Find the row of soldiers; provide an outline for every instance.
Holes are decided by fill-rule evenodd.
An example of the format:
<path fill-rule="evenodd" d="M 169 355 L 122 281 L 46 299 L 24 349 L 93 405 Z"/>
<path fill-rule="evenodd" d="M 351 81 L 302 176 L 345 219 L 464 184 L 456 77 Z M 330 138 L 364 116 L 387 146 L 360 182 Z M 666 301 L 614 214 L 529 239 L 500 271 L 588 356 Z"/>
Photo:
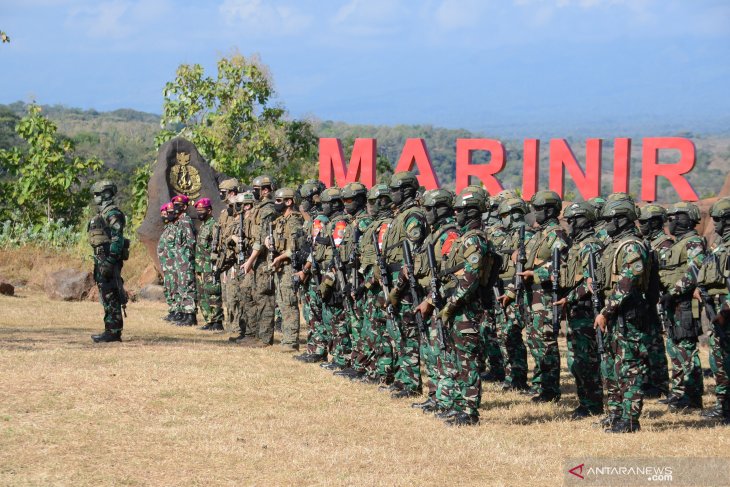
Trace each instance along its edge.
<path fill-rule="evenodd" d="M 528 393 L 534 402 L 557 402 L 561 397 L 558 337 L 562 322 L 566 322 L 569 369 L 575 377 L 579 406 L 571 413 L 574 419 L 603 415 L 599 423 L 609 432 L 637 432 L 644 397 L 661 397 L 675 413 L 702 409 L 703 377 L 698 354 L 701 307 L 709 317 L 710 366 L 716 378 L 716 406 L 702 412 L 705 417 L 730 422 L 730 402 L 727 395 L 730 346 L 726 332 L 730 316 L 727 244 L 730 240 L 730 200 L 722 199 L 710 209 L 719 238 L 711 251 L 696 230 L 701 217 L 697 206 L 682 202 L 665 209 L 655 204 L 639 208 L 628 194 L 618 193 L 565 207 L 555 191 L 539 191 L 527 203 L 512 191 L 504 191 L 491 198 L 481 186 L 469 186 L 456 195 L 443 188 L 420 193 L 416 175 L 404 171 L 369 190 L 358 182 L 330 189 L 312 179 L 297 188 L 277 188 L 271 176 L 258 176 L 252 183 L 252 191 L 240 191 L 238 182 L 229 178 L 218 187 L 227 207 L 214 224 L 208 200 L 196 202 L 196 211 L 209 228 L 197 236 L 198 289 L 217 289 L 225 302 L 226 323 L 240 330 L 230 341 L 253 348 L 272 345 L 276 309 L 282 321 L 282 351 L 298 351 L 300 312 L 308 328 L 305 352 L 294 358 L 317 364 L 353 381 L 377 384 L 397 398 L 428 396 L 412 406 L 437 415 L 453 426 L 478 423 L 483 379 L 501 381 L 503 389 Z M 208 325 L 221 323 L 221 307 L 206 315 L 204 298 L 199 300 Z M 527 350 L 536 363 L 528 384 Z M 179 305 L 187 316 L 195 300 L 189 305 Z M 561 210 L 568 232 L 560 222 Z"/>

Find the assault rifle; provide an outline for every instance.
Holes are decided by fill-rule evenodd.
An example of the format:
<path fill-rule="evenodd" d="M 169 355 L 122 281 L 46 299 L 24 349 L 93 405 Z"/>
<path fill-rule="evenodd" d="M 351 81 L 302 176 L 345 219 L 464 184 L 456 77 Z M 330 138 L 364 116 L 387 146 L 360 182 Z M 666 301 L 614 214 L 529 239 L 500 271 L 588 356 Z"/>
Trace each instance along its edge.
<path fill-rule="evenodd" d="M 351 285 L 353 290 L 357 289 L 359 286 L 358 257 L 357 254 L 358 245 L 361 235 L 359 225 L 355 221 L 354 228 L 354 232 L 352 248 L 351 252 L 348 259 L 348 268 L 350 269 L 352 276 L 351 281 Z"/>
<path fill-rule="evenodd" d="M 515 280 L 515 293 L 519 312 L 524 322 L 526 314 L 524 299 L 524 283 L 520 273 L 524 272 L 524 267 L 527 261 L 526 248 L 525 250 L 526 226 L 522 225 L 519 229 L 518 243 Z"/>
<path fill-rule="evenodd" d="M 407 276 L 413 305 L 416 306 L 420 303 L 417 290 L 417 283 L 415 277 L 415 273 L 410 245 L 407 239 L 402 242 L 404 258 L 404 266 L 407 272 Z M 414 314 L 417 325 L 422 335 L 425 335 L 426 331 L 425 321 L 420 312 Z"/>
<path fill-rule="evenodd" d="M 238 238 L 237 247 L 237 262 L 239 265 L 245 262 L 244 243 L 244 215 L 242 210 L 239 214 L 239 225 L 237 233 Z"/>
<path fill-rule="evenodd" d="M 339 252 L 332 235 L 330 233 L 329 238 L 329 242 L 332 249 L 332 257 L 330 265 L 335 270 L 336 278 L 336 284 L 339 292 L 342 296 L 345 309 L 348 313 L 351 313 L 353 309 L 350 300 L 349 292 L 347 290 L 346 279 L 343 271 L 343 267 Z"/>
<path fill-rule="evenodd" d="M 372 237 L 376 256 L 376 260 L 381 276 L 381 281 L 386 300 L 386 312 L 389 318 L 395 323 L 395 313 L 392 304 L 389 302 L 388 297 L 390 293 L 391 285 L 390 276 L 381 251 L 379 246 L 378 237 L 378 232 L 373 232 Z"/>
<path fill-rule="evenodd" d="M 217 283 L 219 280 L 218 256 L 220 235 L 220 226 L 214 222 L 213 228 L 211 244 L 211 256 L 215 255 L 216 257 L 212 262 L 212 270 L 214 278 Z"/>
<path fill-rule="evenodd" d="M 274 269 L 273 265 L 274 255 L 273 256 L 274 241 L 272 223 L 270 217 L 267 221 L 267 234 L 271 247 L 272 248 L 267 248 L 267 259 L 268 267 L 270 275 L 269 276 L 268 288 L 269 292 L 274 291 Z"/>
<path fill-rule="evenodd" d="M 430 292 L 431 298 L 434 308 L 432 316 L 433 322 L 436 326 L 439 341 L 442 347 L 445 345 L 444 334 L 444 329 L 442 321 L 440 317 L 441 305 L 441 301 L 440 288 L 438 276 L 438 266 L 437 268 L 433 243 L 428 243 L 427 250 L 428 262 L 431 275 L 430 284 Z"/>
<path fill-rule="evenodd" d="M 316 249 L 316 238 L 317 237 L 313 236 L 310 248 L 310 252 L 309 256 L 311 259 L 311 274 L 313 279 L 316 286 L 317 293 L 321 283 L 320 274 L 320 267 L 315 255 Z"/>
<path fill-rule="evenodd" d="M 689 266 L 689 270 L 695 282 L 701 298 L 705 311 L 707 317 L 711 324 L 715 319 L 717 315 L 717 311 L 715 307 L 714 302 L 705 286 L 700 285 L 698 277 L 699 275 L 699 270 L 693 261 Z M 713 256 L 709 258 L 717 258 Z M 719 261 L 718 263 L 718 269 L 719 267 Z"/>
<path fill-rule="evenodd" d="M 591 300 L 594 318 L 599 314 L 602 308 L 602 304 L 601 299 L 598 295 L 596 265 L 596 258 L 595 253 L 589 251 L 589 274 L 591 281 L 591 283 L 589 287 L 591 292 Z M 596 338 L 599 354 L 603 355 L 605 352 L 603 340 L 603 335 L 601 329 L 597 327 L 596 332 Z"/>
<path fill-rule="evenodd" d="M 560 271 L 560 251 L 556 246 L 552 252 L 552 295 L 553 303 L 552 324 L 554 333 L 557 336 L 560 330 L 560 315 L 561 309 L 559 305 L 555 304 L 559 299 Z"/>

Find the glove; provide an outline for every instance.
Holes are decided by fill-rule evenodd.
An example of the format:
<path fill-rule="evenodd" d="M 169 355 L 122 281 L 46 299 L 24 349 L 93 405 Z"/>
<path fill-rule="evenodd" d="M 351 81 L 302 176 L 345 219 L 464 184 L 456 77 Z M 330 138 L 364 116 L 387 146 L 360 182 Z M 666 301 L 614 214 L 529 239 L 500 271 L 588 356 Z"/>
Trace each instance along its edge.
<path fill-rule="evenodd" d="M 400 300 L 400 293 L 398 288 L 393 288 L 390 292 L 388 296 L 388 301 L 394 306 L 398 305 L 398 304 Z"/>
<path fill-rule="evenodd" d="M 323 301 L 327 301 L 330 299 L 332 292 L 332 286 L 330 282 L 326 280 L 323 280 L 320 285 L 319 289 L 321 298 Z"/>
<path fill-rule="evenodd" d="M 104 260 L 99 264 L 98 269 L 100 274 L 103 278 L 108 280 L 113 277 L 114 271 L 114 264 L 108 260 Z"/>
<path fill-rule="evenodd" d="M 451 303 L 447 303 L 441 310 L 440 317 L 443 323 L 449 322 L 453 317 L 456 311 L 456 306 Z"/>

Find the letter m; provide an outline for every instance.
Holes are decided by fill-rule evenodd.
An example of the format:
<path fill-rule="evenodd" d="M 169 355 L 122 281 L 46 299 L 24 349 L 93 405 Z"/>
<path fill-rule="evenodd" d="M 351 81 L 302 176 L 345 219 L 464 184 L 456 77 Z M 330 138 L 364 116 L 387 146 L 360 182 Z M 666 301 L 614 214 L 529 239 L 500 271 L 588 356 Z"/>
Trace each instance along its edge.
<path fill-rule="evenodd" d="M 355 139 L 349 165 L 345 168 L 343 148 L 339 138 L 319 138 L 319 177 L 329 188 L 335 184 L 341 187 L 350 182 L 359 181 L 369 188 L 375 184 L 376 164 L 376 139 L 369 138 Z"/>

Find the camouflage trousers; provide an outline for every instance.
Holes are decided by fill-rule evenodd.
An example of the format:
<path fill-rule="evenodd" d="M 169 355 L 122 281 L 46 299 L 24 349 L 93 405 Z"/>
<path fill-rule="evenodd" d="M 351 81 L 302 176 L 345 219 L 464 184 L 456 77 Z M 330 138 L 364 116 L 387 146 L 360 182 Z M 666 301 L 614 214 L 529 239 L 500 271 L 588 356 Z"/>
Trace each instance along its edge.
<path fill-rule="evenodd" d="M 174 280 L 170 270 L 163 268 L 163 287 L 165 299 L 168 309 L 169 313 L 177 312 L 176 305 L 176 301 L 174 292 L 173 287 Z"/>
<path fill-rule="evenodd" d="M 671 375 L 670 379 L 671 387 L 671 394 L 677 397 L 681 397 L 685 396 L 689 399 L 701 401 L 704 386 L 703 375 L 698 352 L 698 342 L 697 338 L 689 338 L 679 339 L 667 338 L 666 347 L 669 357 L 671 365 Z"/>
<path fill-rule="evenodd" d="M 505 374 L 505 367 L 499 340 L 498 335 L 498 328 L 496 316 L 498 312 L 492 308 L 484 312 L 479 328 L 480 338 L 481 341 L 480 348 L 482 352 L 479 365 L 481 371 L 487 371 L 498 380 L 504 380 Z"/>
<path fill-rule="evenodd" d="M 592 411 L 600 413 L 603 409 L 603 388 L 601 379 L 600 360 L 596 338 L 596 332 L 593 326 L 593 317 L 584 316 L 582 317 L 571 317 L 568 322 L 567 345 L 567 365 L 575 379 L 577 396 L 580 405 L 585 407 Z"/>
<path fill-rule="evenodd" d="M 176 262 L 172 270 L 173 280 L 173 297 L 175 304 L 174 306 L 176 310 L 183 313 L 192 314 L 196 314 L 196 282 L 195 275 L 192 264 L 188 262 L 182 263 Z"/>
<path fill-rule="evenodd" d="M 649 348 L 648 351 L 648 375 L 645 388 L 655 388 L 667 392 L 669 389 L 669 376 L 667 355 L 660 318 L 656 315 L 656 310 L 650 310 L 650 316 L 648 322 Z"/>
<path fill-rule="evenodd" d="M 306 349 L 308 354 L 321 356 L 326 358 L 328 353 L 328 337 L 323 325 L 322 308 L 322 303 L 318 291 L 319 286 L 315 284 L 314 280 L 310 278 L 306 284 L 306 288 L 303 292 L 305 305 L 303 310 L 304 312 L 304 319 L 307 324 L 307 344 Z"/>
<path fill-rule="evenodd" d="M 275 274 L 276 282 L 275 294 L 276 304 L 281 316 L 281 331 L 282 333 L 281 346 L 286 349 L 295 350 L 299 348 L 299 338 L 300 320 L 298 300 L 293 288 L 292 277 L 292 270 L 291 266 L 285 266 Z"/>
<path fill-rule="evenodd" d="M 114 333 L 121 333 L 123 326 L 123 319 L 120 295 L 123 290 L 123 282 L 121 278 L 104 278 L 99 271 L 95 264 L 93 275 L 99 291 L 99 299 L 104 311 L 104 322 L 105 330 Z M 114 273 L 120 273 L 122 269 L 115 269 Z"/>
<path fill-rule="evenodd" d="M 715 392 L 717 405 L 721 406 L 728 416 L 730 416 L 730 353 L 730 326 L 714 324 L 712 332 L 709 337 L 709 344 L 710 352 L 709 357 L 710 367 L 716 380 Z"/>
<path fill-rule="evenodd" d="M 351 344 L 351 367 L 360 373 L 364 373 L 366 369 L 366 350 L 363 332 L 366 320 L 365 295 L 359 299 L 354 300 L 353 309 L 353 313 L 348 314 L 345 318 L 349 320 L 349 325 Z"/>
<path fill-rule="evenodd" d="M 481 400 L 481 380 L 479 368 L 479 360 L 481 341 L 479 330 L 479 321 L 477 313 L 471 310 L 466 312 L 457 313 L 449 327 L 449 337 L 443 354 L 444 366 L 443 376 L 439 381 L 435 396 L 436 401 L 442 409 L 453 410 L 477 416 Z"/>
<path fill-rule="evenodd" d="M 425 371 L 428 396 L 435 400 L 435 397 L 438 385 L 442 379 L 442 375 L 445 369 L 443 361 L 444 351 L 444 344 L 439 336 L 438 327 L 432 315 L 426 322 L 427 329 L 425 336 L 426 339 L 421 342 L 420 352 Z"/>
<path fill-rule="evenodd" d="M 212 272 L 196 273 L 196 283 L 197 295 L 204 320 L 206 324 L 222 323 L 223 317 L 223 312 L 221 288 L 220 283 Z"/>
<path fill-rule="evenodd" d="M 527 324 L 527 344 L 535 363 L 532 381 L 532 387 L 535 392 L 560 397 L 560 358 L 556 332 L 553 328 L 552 321 L 552 297 L 540 285 L 535 285 L 526 290 L 527 298 L 531 304 L 532 321 Z"/>
<path fill-rule="evenodd" d="M 221 275 L 221 286 L 224 315 L 224 329 L 228 332 L 232 333 L 240 331 L 238 321 L 234 319 L 234 310 L 236 299 L 236 292 L 235 287 L 228 276 L 231 271 L 228 271 Z"/>
<path fill-rule="evenodd" d="M 362 330 L 364 365 L 367 375 L 372 378 L 376 378 L 384 382 L 389 383 L 393 381 L 396 359 L 391 337 L 388 332 L 389 325 L 386 320 L 385 299 L 382 289 L 379 285 L 375 284 L 365 293 L 365 307 L 368 311 L 364 317 Z"/>
<path fill-rule="evenodd" d="M 626 320 L 623 327 L 618 326 L 617 320 L 613 320 L 610 324 L 609 332 L 605 334 L 604 344 L 610 358 L 608 362 L 612 365 L 613 370 L 609 372 L 606 382 L 609 414 L 619 416 L 623 419 L 634 421 L 638 421 L 643 407 L 643 391 L 642 386 L 648 372 L 648 347 L 649 339 L 647 334 L 634 324 Z"/>
<path fill-rule="evenodd" d="M 273 343 L 274 323 L 274 313 L 275 301 L 273 293 L 269 288 L 270 273 L 265 270 L 266 265 L 260 264 L 244 277 L 244 284 L 241 288 L 241 300 L 240 304 L 243 310 L 240 316 L 245 317 L 241 321 L 245 335 L 251 335 L 258 338 L 262 342 L 269 345 Z M 250 288 L 250 293 L 245 290 Z"/>
<path fill-rule="evenodd" d="M 349 331 L 349 318 L 345 312 L 341 303 L 333 303 L 323 305 L 322 319 L 323 325 L 327 326 L 328 345 L 331 355 L 331 362 L 342 367 L 347 367 L 350 361 L 351 345 Z"/>
<path fill-rule="evenodd" d="M 407 390 L 420 392 L 422 388 L 422 382 L 420 368 L 420 332 L 414 315 L 411 310 L 414 306 L 410 294 L 406 293 L 395 308 L 395 315 L 397 322 L 393 328 L 398 336 L 396 343 L 398 347 L 397 360 L 395 369 L 394 384 Z"/>
<path fill-rule="evenodd" d="M 505 307 L 503 313 L 496 313 L 497 327 L 497 336 L 504 366 L 505 382 L 511 385 L 519 385 L 526 384 L 527 380 L 527 351 L 523 339 L 522 331 L 524 327 L 524 323 L 520 315 L 518 306 L 514 302 Z"/>
<path fill-rule="evenodd" d="M 228 304 L 233 331 L 238 331 L 240 334 L 251 337 L 255 337 L 255 331 L 247 325 L 250 319 L 250 315 L 254 310 L 245 306 L 244 303 L 254 302 L 251 294 L 253 282 L 253 273 L 249 273 L 245 275 L 238 268 L 229 272 L 229 278 L 227 282 L 227 286 L 230 292 Z"/>

